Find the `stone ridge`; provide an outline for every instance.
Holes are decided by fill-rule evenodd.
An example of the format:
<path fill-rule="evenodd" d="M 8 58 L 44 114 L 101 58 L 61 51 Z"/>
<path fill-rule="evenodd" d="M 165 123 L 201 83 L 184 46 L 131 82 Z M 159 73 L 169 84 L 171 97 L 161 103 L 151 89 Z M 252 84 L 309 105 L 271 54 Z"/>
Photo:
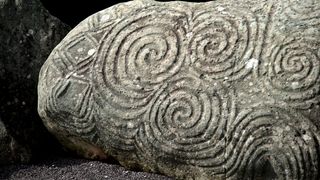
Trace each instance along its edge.
<path fill-rule="evenodd" d="M 137 168 L 179 178 L 208 179 L 255 179 L 260 178 L 319 179 L 320 147 L 319 96 L 320 44 L 320 3 L 316 0 L 309 0 L 303 3 L 299 0 L 281 1 L 214 1 L 206 3 L 169 2 L 165 3 L 145 0 L 139 0 L 117 5 L 90 16 L 69 33 L 67 37 L 56 47 L 42 68 L 38 87 L 39 101 L 38 110 L 49 130 L 59 138 L 62 143 L 86 157 L 103 159 L 112 156 L 127 168 Z"/>

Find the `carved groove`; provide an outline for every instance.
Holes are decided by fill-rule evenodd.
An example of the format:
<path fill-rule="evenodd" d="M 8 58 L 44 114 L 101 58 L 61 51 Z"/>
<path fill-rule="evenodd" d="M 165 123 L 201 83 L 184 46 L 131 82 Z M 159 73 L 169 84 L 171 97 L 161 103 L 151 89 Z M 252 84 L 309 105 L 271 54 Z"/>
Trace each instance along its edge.
<path fill-rule="evenodd" d="M 192 24 L 190 49 L 191 53 L 191 61 L 195 63 L 192 66 L 197 72 L 202 73 L 209 74 L 212 79 L 222 79 L 229 76 L 233 79 L 238 79 L 242 78 L 249 73 L 251 69 L 246 69 L 245 66 L 253 54 L 257 38 L 258 25 L 255 15 L 247 12 L 241 12 L 241 8 L 236 9 L 225 6 L 220 6 L 210 11 L 197 12 L 193 19 L 194 24 Z"/>
<path fill-rule="evenodd" d="M 259 105 L 247 108 L 239 113 L 235 120 L 229 126 L 226 149 L 226 166 L 227 178 L 234 176 L 238 178 L 241 177 L 252 177 L 259 166 L 254 166 L 262 160 L 270 162 L 278 179 L 316 179 L 319 175 L 318 169 L 319 165 L 319 152 L 320 148 L 319 144 L 320 140 L 319 130 L 307 119 L 301 115 L 297 113 L 273 106 Z"/>
<path fill-rule="evenodd" d="M 271 47 L 268 53 L 269 61 L 267 80 L 265 84 L 267 89 L 271 91 L 275 97 L 275 99 L 283 100 L 292 106 L 300 108 L 308 108 L 313 103 L 317 102 L 320 88 L 320 79 L 319 75 L 320 69 L 319 46 L 319 42 L 312 40 L 307 41 L 294 38 L 283 40 L 283 44 L 276 44 Z"/>
<path fill-rule="evenodd" d="M 143 151 L 141 154 L 147 154 L 154 157 L 161 152 L 165 153 L 169 157 L 173 158 L 178 161 L 205 167 L 210 166 L 217 166 L 216 171 L 224 171 L 220 165 L 223 161 L 225 128 L 227 122 L 223 120 L 227 118 L 230 104 L 228 94 L 223 87 L 218 87 L 214 88 L 204 82 L 199 82 L 195 78 L 184 76 L 171 82 L 159 92 L 153 102 L 151 107 L 145 117 L 143 127 L 139 130 L 139 134 L 137 138 L 138 144 Z"/>
<path fill-rule="evenodd" d="M 139 116 L 145 111 L 145 107 L 150 100 L 151 96 L 160 83 L 177 73 L 183 64 L 185 55 L 181 54 L 183 45 L 182 39 L 185 31 L 181 28 L 175 29 L 176 22 L 173 17 L 167 15 L 175 13 L 174 18 L 180 18 L 184 16 L 181 13 L 163 10 L 158 12 L 155 9 L 145 10 L 134 16 L 127 18 L 114 26 L 104 37 L 104 42 L 100 47 L 98 58 L 93 75 L 97 90 L 104 98 L 103 103 L 107 103 L 112 109 L 114 116 L 125 119 L 131 119 Z"/>
<path fill-rule="evenodd" d="M 67 91 L 73 91 L 75 88 L 71 81 L 67 80 L 66 82 L 61 80 L 56 84 L 52 90 L 50 100 L 49 98 L 47 106 L 50 111 L 50 117 L 58 118 L 56 122 L 61 126 L 68 128 L 71 130 L 76 130 L 78 134 L 85 135 L 94 133 L 95 124 L 93 116 L 94 116 L 94 112 L 92 92 L 92 88 L 89 86 L 84 87 L 80 93 L 72 97 L 67 97 L 70 95 L 75 95 Z M 72 107 L 68 107 L 67 103 L 74 102 Z"/>
<path fill-rule="evenodd" d="M 310 26 L 319 26 L 320 2 L 317 0 L 307 0 L 303 1 L 297 0 L 289 0 L 288 6 L 285 10 L 284 13 L 288 18 L 289 20 L 294 21 L 298 21 L 302 24 L 304 24 Z"/>

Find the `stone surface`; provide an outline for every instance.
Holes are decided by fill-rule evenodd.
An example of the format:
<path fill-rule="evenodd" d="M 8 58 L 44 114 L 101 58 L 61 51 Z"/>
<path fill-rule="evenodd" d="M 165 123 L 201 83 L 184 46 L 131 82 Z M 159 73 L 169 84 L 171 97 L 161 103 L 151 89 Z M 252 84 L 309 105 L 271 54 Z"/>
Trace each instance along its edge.
<path fill-rule="evenodd" d="M 69 31 L 69 27 L 50 15 L 42 6 L 39 0 L 0 0 L 0 97 L 0 118 L 5 125 L 8 134 L 12 139 L 28 151 L 28 158 L 22 159 L 30 159 L 29 156 L 34 155 L 43 155 L 47 156 L 56 150 L 53 145 L 57 145 L 52 137 L 45 128 L 37 112 L 37 93 L 38 75 L 42 65 L 53 49 Z M 0 164 L 8 161 L 0 158 Z"/>
<path fill-rule="evenodd" d="M 145 0 L 138 0 L 117 5 L 90 16 L 70 32 L 67 36 L 53 51 L 41 70 L 38 88 L 38 111 L 47 127 L 66 146 L 85 157 L 103 159 L 111 155 L 127 168 L 138 168 L 148 171 L 161 173 L 179 178 L 214 179 L 319 179 L 320 147 L 320 113 L 319 105 L 320 93 L 320 49 L 320 1 L 316 0 L 301 1 L 297 0 L 251 0 L 220 0 L 204 3 L 170 2 L 163 3 Z"/>

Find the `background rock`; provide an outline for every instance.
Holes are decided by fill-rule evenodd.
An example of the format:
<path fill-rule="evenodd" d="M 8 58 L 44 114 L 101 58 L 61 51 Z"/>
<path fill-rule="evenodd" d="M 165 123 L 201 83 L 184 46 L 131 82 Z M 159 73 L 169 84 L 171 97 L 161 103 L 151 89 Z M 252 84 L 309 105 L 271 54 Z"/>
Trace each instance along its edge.
<path fill-rule="evenodd" d="M 38 156 L 47 156 L 59 149 L 58 143 L 54 140 L 44 127 L 37 113 L 37 90 L 38 74 L 41 66 L 51 51 L 60 40 L 66 35 L 70 28 L 48 13 L 42 6 L 39 0 L 1 0 L 0 3 L 0 98 L 0 117 L 6 127 L 8 134 L 19 144 L 28 150 L 29 156 L 33 155 Z M 4 160 L 0 159 L 1 163 Z"/>
<path fill-rule="evenodd" d="M 0 165 L 9 164 L 11 164 L 15 162 L 22 162 L 24 163 L 29 161 L 31 157 L 30 152 L 24 147 L 18 144 L 15 140 L 15 139 L 8 135 L 7 131 L 0 118 L 0 121 Z"/>
<path fill-rule="evenodd" d="M 101 10 L 121 2 L 126 2 L 126 0 L 108 1 L 93 1 L 89 3 L 85 1 L 70 0 L 69 3 L 65 3 L 65 1 L 61 0 L 54 0 L 56 1 L 48 0 L 41 0 L 42 3 L 47 10 L 54 16 L 58 18 L 65 23 L 71 26 L 71 27 L 75 27 L 80 22 L 87 17 Z M 77 8 L 74 8 L 75 3 L 77 6 Z M 72 11 L 69 10 L 72 9 Z"/>

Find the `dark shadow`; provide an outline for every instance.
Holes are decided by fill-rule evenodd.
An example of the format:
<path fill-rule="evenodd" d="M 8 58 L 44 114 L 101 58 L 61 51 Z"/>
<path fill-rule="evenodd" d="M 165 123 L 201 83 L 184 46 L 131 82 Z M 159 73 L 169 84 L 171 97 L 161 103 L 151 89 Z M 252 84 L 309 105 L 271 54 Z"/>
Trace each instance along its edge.
<path fill-rule="evenodd" d="M 44 6 L 50 13 L 58 18 L 65 23 L 71 26 L 72 27 L 74 27 L 83 20 L 89 16 L 99 11 L 119 3 L 123 2 L 127 2 L 130 0 L 125 0 L 111 1 L 107 0 L 103 1 L 99 0 L 94 0 L 89 2 L 87 1 L 69 1 L 67 2 L 63 0 L 41 0 L 41 1 Z M 160 2 L 167 2 L 170 0 L 157 0 Z M 194 0 L 192 1 L 188 1 L 191 2 L 200 2 L 198 1 Z M 202 0 L 201 2 L 205 2 L 209 0 Z"/>
<path fill-rule="evenodd" d="M 258 164 L 256 168 L 255 166 L 254 177 L 254 179 L 261 180 L 273 180 L 278 179 L 278 177 L 274 169 L 274 168 L 268 159 L 263 159 L 265 160 L 261 160 Z"/>

